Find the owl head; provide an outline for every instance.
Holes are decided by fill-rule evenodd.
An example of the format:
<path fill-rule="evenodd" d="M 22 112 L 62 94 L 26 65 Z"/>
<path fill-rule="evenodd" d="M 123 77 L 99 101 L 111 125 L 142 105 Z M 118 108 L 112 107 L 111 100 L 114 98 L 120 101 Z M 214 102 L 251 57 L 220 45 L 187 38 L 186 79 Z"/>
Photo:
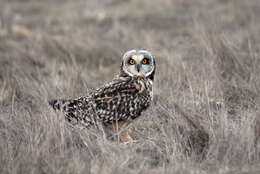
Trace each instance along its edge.
<path fill-rule="evenodd" d="M 128 51 L 123 55 L 122 59 L 121 72 L 121 74 L 122 74 L 130 76 L 142 76 L 148 78 L 149 78 L 152 80 L 154 79 L 155 67 L 155 61 L 154 57 L 149 51 L 141 49 L 137 50 L 136 49 Z"/>

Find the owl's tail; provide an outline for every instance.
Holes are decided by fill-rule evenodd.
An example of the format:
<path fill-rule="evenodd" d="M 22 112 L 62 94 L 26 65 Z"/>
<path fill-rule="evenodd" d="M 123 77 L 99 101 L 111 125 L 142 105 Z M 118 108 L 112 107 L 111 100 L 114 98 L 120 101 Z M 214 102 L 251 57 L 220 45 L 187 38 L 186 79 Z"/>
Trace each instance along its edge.
<path fill-rule="evenodd" d="M 61 100 L 53 99 L 55 100 L 51 100 L 48 102 L 51 107 L 55 110 L 62 110 L 66 111 L 67 106 L 69 103 L 69 101 L 68 100 L 64 100 L 60 99 Z"/>
<path fill-rule="evenodd" d="M 57 110 L 62 111 L 66 113 L 65 116 L 65 117 L 68 121 L 72 123 L 72 121 L 77 121 L 78 120 L 77 116 L 75 116 L 73 112 L 75 108 L 74 108 L 77 103 L 73 100 L 54 99 L 49 101 L 49 105 L 55 110 Z M 77 122 L 73 122 L 75 123 Z"/>

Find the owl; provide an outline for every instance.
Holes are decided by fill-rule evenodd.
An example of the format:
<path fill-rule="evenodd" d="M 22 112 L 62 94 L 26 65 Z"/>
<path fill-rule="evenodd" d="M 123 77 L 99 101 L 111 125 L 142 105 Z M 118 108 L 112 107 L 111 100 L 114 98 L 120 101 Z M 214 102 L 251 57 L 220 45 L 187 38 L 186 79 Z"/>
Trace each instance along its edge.
<path fill-rule="evenodd" d="M 95 90 L 91 91 L 88 95 L 74 99 L 66 99 L 68 100 L 61 99 L 48 101 L 49 103 L 55 110 L 59 110 L 64 113 L 66 120 L 88 127 L 95 125 L 114 125 L 120 130 L 125 125 L 127 125 L 137 118 L 141 116 L 142 112 L 146 110 L 151 103 L 153 96 L 153 84 L 156 66 L 154 56 L 149 51 L 141 49 L 136 50 L 131 50 L 126 52 L 122 57 L 122 61 L 119 73 L 112 81 Z M 127 133 L 119 135 L 121 141 L 130 142 L 133 140 Z"/>

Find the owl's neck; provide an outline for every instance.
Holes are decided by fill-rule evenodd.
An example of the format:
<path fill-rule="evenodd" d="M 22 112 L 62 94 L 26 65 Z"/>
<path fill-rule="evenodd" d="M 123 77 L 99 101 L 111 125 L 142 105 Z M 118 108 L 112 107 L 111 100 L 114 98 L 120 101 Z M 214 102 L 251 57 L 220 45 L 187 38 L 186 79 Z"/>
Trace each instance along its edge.
<path fill-rule="evenodd" d="M 125 73 L 121 68 L 121 70 L 118 76 L 121 77 L 130 77 L 129 74 Z M 153 71 L 147 78 L 153 81 L 154 81 L 154 77 L 155 71 Z"/>

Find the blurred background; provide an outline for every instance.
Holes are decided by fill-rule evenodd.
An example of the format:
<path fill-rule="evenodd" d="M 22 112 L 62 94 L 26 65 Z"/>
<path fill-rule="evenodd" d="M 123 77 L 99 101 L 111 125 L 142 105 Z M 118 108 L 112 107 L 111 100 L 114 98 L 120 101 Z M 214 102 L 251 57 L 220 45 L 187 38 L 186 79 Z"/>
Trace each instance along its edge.
<path fill-rule="evenodd" d="M 226 44 L 241 56 L 246 57 L 245 53 L 236 51 L 243 49 L 259 49 L 259 31 L 260 25 L 258 21 L 260 4 L 257 0 L 244 1 L 240 0 L 200 0 L 196 1 L 176 0 L 158 0 L 151 2 L 147 0 L 138 1 L 134 0 L 108 0 L 103 2 L 80 0 L 73 1 L 65 0 L 47 0 L 43 1 L 15 0 L 10 1 L 0 0 L 0 64 L 1 74 L 11 67 L 17 66 L 18 71 L 22 68 L 23 73 L 36 74 L 33 69 L 37 68 L 45 77 L 54 79 L 53 68 L 61 75 L 66 72 L 66 62 L 73 61 L 80 69 L 79 75 L 88 80 L 95 79 L 106 80 L 111 79 L 118 70 L 120 63 L 120 58 L 125 51 L 134 48 L 145 48 L 153 52 L 159 65 L 158 73 L 163 73 L 167 71 L 175 71 L 177 63 L 196 74 L 196 69 L 191 68 L 194 63 L 198 67 L 203 62 L 212 63 L 214 58 L 214 49 L 217 49 L 210 37 L 220 40 L 225 40 Z M 88 83 L 90 88 L 97 84 Z M 208 64 L 205 68 L 213 69 Z"/>
<path fill-rule="evenodd" d="M 0 143 L 0 169 L 1 173 L 60 173 L 84 173 L 89 170 L 93 173 L 170 173 L 174 171 L 178 173 L 241 173 L 250 171 L 256 173 L 260 171 L 259 141 L 260 129 L 259 123 L 260 63 L 259 51 L 260 47 L 260 0 L 108 0 L 104 1 L 78 0 L 0 0 Z M 96 133 L 93 141 L 93 134 L 82 132 L 76 133 L 63 125 L 62 116 L 58 117 L 48 106 L 47 101 L 54 98 L 73 98 L 84 95 L 93 89 L 112 79 L 119 71 L 121 57 L 128 49 L 143 48 L 150 50 L 156 56 L 157 68 L 154 93 L 155 97 L 154 103 L 148 112 L 144 114 L 143 118 L 132 126 L 130 133 L 138 142 L 128 146 L 119 146 L 103 140 L 102 135 Z"/>

